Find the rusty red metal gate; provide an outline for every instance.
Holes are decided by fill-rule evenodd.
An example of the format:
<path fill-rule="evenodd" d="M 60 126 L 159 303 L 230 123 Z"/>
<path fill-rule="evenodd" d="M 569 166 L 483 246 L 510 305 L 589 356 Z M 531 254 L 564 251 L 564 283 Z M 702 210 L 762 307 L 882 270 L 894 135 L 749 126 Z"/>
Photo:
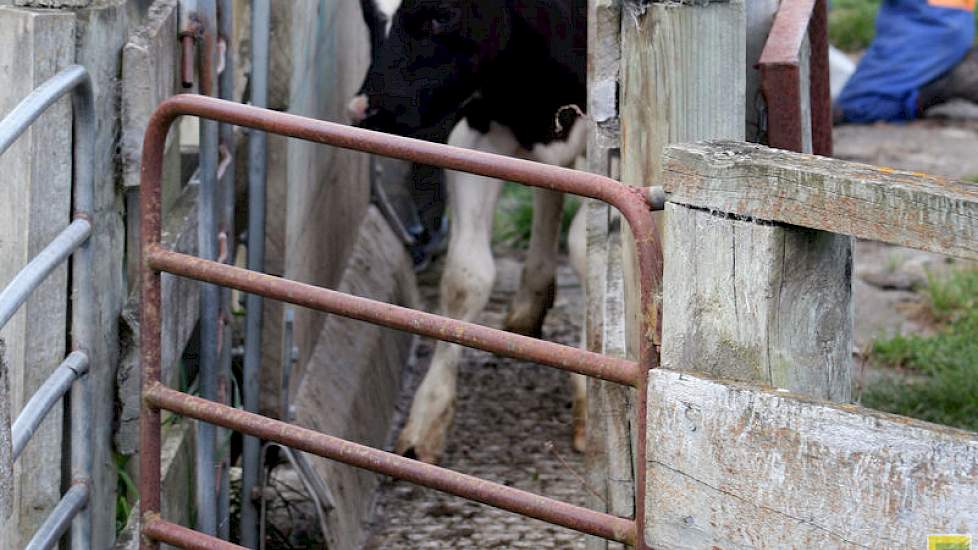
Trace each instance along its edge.
<path fill-rule="evenodd" d="M 758 64 L 761 75 L 761 87 L 766 101 L 767 117 L 767 144 L 772 147 L 799 152 L 804 152 L 805 126 L 810 130 L 812 154 L 832 156 L 832 110 L 830 93 L 827 25 L 827 0 L 798 0 L 790 2 L 782 2 L 777 12 Z M 809 50 L 807 84 L 802 73 L 803 47 L 807 37 Z M 806 102 L 811 112 L 804 112 Z M 807 94 L 807 103 L 802 97 Z"/>
<path fill-rule="evenodd" d="M 630 187 L 606 177 L 538 163 L 375 132 L 196 95 L 178 95 L 162 103 L 154 113 L 146 130 L 142 158 L 140 212 L 142 230 L 140 329 L 142 392 L 140 424 L 140 487 L 142 526 L 141 549 L 158 549 L 160 541 L 186 548 L 242 548 L 164 520 L 160 515 L 161 410 L 166 410 L 352 465 L 607 539 L 646 549 L 642 535 L 644 529 L 646 393 L 648 370 L 658 365 L 654 337 L 658 332 L 659 307 L 656 299 L 662 268 L 658 235 L 650 215 L 649 188 Z M 333 291 L 186 255 L 161 247 L 161 176 L 165 138 L 174 120 L 181 115 L 191 115 L 295 138 L 482 175 L 593 198 L 614 206 L 623 214 L 635 238 L 641 281 L 643 341 L 638 362 L 612 357 Z M 638 433 L 635 518 L 621 518 L 476 478 L 230 407 L 167 388 L 161 381 L 161 272 L 228 287 L 282 301 L 626 385 L 637 388 L 636 424 Z"/>

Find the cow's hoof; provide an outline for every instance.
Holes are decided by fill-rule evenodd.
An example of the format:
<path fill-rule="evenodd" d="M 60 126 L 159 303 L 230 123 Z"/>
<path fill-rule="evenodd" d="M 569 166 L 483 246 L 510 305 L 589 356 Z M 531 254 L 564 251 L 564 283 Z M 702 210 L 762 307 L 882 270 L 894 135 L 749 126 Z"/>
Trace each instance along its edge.
<path fill-rule="evenodd" d="M 574 450 L 581 453 L 585 452 L 587 444 L 587 433 L 586 426 L 587 420 L 586 397 L 581 395 L 575 397 L 572 403 L 573 446 Z"/>
<path fill-rule="evenodd" d="M 395 452 L 402 456 L 430 464 L 437 464 L 441 461 L 444 450 L 443 448 L 436 449 L 422 443 L 418 443 L 406 438 L 403 431 L 395 447 Z"/>
<path fill-rule="evenodd" d="M 573 437 L 573 449 L 580 453 L 585 453 L 587 445 L 586 428 L 583 423 L 579 424 L 575 423 Z"/>
<path fill-rule="evenodd" d="M 433 415 L 433 421 L 427 423 L 417 421 L 414 415 L 410 416 L 406 425 L 399 436 L 395 446 L 395 452 L 400 455 L 415 459 L 430 464 L 436 464 L 440 462 L 443 456 L 446 445 L 447 434 L 454 412 L 454 405 L 449 405 L 437 415 Z"/>
<path fill-rule="evenodd" d="M 521 288 L 512 301 L 504 323 L 504 329 L 510 332 L 533 337 L 540 337 L 542 333 L 542 327 L 547 313 L 554 303 L 556 284 L 552 280 L 542 291 L 536 292 Z"/>

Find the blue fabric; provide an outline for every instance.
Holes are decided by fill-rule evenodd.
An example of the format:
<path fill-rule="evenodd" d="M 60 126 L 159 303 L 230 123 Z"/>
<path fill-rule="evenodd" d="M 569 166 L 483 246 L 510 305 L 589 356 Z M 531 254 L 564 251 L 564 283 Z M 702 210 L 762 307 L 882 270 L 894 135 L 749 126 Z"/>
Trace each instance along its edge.
<path fill-rule="evenodd" d="M 864 123 L 879 121 L 906 121 L 916 118 L 918 92 L 921 87 L 950 70 L 965 56 L 974 40 L 975 20 L 972 12 L 961 9 L 931 6 L 924 0 L 884 0 L 876 19 L 876 36 L 838 98 L 837 104 L 849 122 Z"/>

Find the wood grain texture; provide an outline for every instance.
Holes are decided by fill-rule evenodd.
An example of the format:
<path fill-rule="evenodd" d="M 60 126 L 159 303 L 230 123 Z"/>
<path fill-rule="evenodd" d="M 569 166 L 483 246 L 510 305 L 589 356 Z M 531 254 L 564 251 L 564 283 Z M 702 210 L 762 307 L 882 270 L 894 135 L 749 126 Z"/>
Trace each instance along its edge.
<path fill-rule="evenodd" d="M 71 98 L 63 97 L 52 105 L 10 147 L 0 159 L 0 285 L 4 286 L 69 223 L 72 173 L 72 127 Z M 8 371 L 10 415 L 14 418 L 35 392 L 64 359 L 67 328 L 68 268 L 66 262 L 56 267 L 0 332 L 0 338 L 5 340 Z M 76 61 L 76 19 L 74 13 L 45 10 L 32 10 L 3 6 L 0 10 L 0 34 L 4 44 L 0 51 L 0 118 L 6 115 L 36 87 Z M 0 548 L 24 548 L 60 498 L 62 471 L 59 459 L 63 446 L 63 404 L 59 402 L 53 406 L 14 466 L 13 512 L 0 533 Z"/>
<path fill-rule="evenodd" d="M 670 143 L 707 139 L 744 139 L 745 128 L 746 28 L 745 6 L 743 0 L 719 2 L 649 2 L 637 0 L 625 0 L 623 4 L 621 28 L 622 51 L 619 104 L 621 125 L 621 181 L 629 185 L 645 186 L 657 184 L 663 172 L 663 148 Z M 622 248 L 623 316 L 625 331 L 625 352 L 628 357 L 636 359 L 642 340 L 642 306 L 633 239 L 630 228 L 622 221 L 621 236 Z M 663 216 L 657 213 L 653 216 L 661 233 Z M 659 319 L 646 319 L 656 324 Z"/>
<path fill-rule="evenodd" d="M 700 371 L 728 379 L 758 382 L 825 399 L 847 402 L 851 396 L 852 301 L 851 296 L 851 237 L 821 231 L 735 219 L 706 211 L 667 203 L 666 257 L 664 283 L 662 364 L 666 369 Z"/>
<path fill-rule="evenodd" d="M 926 547 L 927 533 L 974 533 L 978 522 L 978 435 L 851 406 L 829 404 L 762 387 L 719 382 L 701 376 L 660 369 L 652 372 L 649 389 L 649 453 L 650 499 L 647 540 L 655 548 L 859 548 L 882 549 Z"/>
<path fill-rule="evenodd" d="M 746 68 L 745 8 L 742 0 L 708 2 L 703 4 L 626 2 L 622 25 L 621 128 L 621 179 L 625 184 L 643 186 L 656 184 L 663 176 L 663 150 L 666 144 L 704 139 L 745 139 L 745 90 Z M 626 276 L 626 323 L 629 328 L 628 350 L 631 357 L 635 357 L 640 343 L 640 300 L 631 232 L 626 228 L 624 265 Z M 657 226 L 662 229 L 662 215 L 656 212 Z"/>
<path fill-rule="evenodd" d="M 13 514 L 14 486 L 13 465 L 12 430 L 11 407 L 9 391 L 9 374 L 7 365 L 4 357 L 6 349 L 4 341 L 0 338 L 0 526 Z"/>
<path fill-rule="evenodd" d="M 631 389 L 590 377 L 588 381 L 586 470 L 589 487 L 587 505 L 593 509 L 623 516 L 634 515 L 633 459 L 630 414 Z M 589 172 L 615 177 L 620 145 L 619 94 L 619 78 L 621 58 L 621 27 L 622 5 L 621 0 L 588 0 L 588 131 L 587 164 Z M 625 355 L 621 254 L 620 223 L 611 221 L 618 214 L 606 204 L 589 200 L 582 207 L 587 209 L 587 272 L 584 286 L 586 306 L 585 344 L 590 351 Z M 587 550 L 618 550 L 623 545 L 588 535 L 586 542 Z"/>
<path fill-rule="evenodd" d="M 971 260 L 978 260 L 978 189 L 969 184 L 935 176 L 776 150 L 760 146 L 733 142 L 705 142 L 672 146 L 666 152 L 666 170 L 663 180 L 670 202 L 721 212 L 739 217 L 780 222 L 920 249 Z"/>

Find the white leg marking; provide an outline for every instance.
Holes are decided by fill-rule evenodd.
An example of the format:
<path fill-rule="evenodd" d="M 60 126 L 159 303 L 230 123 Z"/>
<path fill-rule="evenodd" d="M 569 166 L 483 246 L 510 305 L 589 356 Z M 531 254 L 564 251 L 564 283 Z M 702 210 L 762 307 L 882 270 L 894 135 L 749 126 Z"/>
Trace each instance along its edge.
<path fill-rule="evenodd" d="M 451 213 L 451 230 L 445 270 L 441 280 L 439 313 L 453 318 L 471 321 L 481 312 L 488 300 L 494 279 L 495 269 L 490 247 L 491 230 L 495 207 L 502 184 L 500 180 L 447 170 L 447 183 Z M 407 423 L 398 440 L 397 452 L 402 453 L 412 450 L 419 460 L 432 463 L 441 459 L 454 410 L 458 361 L 462 351 L 460 346 L 438 341 L 429 369 L 414 398 Z M 472 130 L 463 120 L 453 131 L 449 144 L 512 156 L 518 146 L 509 129 L 494 125 L 487 135 Z"/>
<path fill-rule="evenodd" d="M 365 93 L 352 97 L 347 106 L 347 114 L 352 124 L 356 124 L 365 119 L 369 105 L 369 101 Z"/>
<path fill-rule="evenodd" d="M 587 268 L 586 245 L 586 205 L 582 204 L 575 215 L 570 227 L 568 237 L 568 243 L 570 262 L 584 291 L 583 304 L 587 303 L 587 291 L 586 278 Z M 579 374 L 571 374 L 571 380 L 573 391 L 572 411 L 573 425 L 573 444 L 575 451 L 584 452 L 586 445 L 587 397 L 587 378 Z M 586 327 L 582 321 L 580 348 L 587 348 L 586 333 Z M 582 314 L 582 320 L 586 317 Z"/>

